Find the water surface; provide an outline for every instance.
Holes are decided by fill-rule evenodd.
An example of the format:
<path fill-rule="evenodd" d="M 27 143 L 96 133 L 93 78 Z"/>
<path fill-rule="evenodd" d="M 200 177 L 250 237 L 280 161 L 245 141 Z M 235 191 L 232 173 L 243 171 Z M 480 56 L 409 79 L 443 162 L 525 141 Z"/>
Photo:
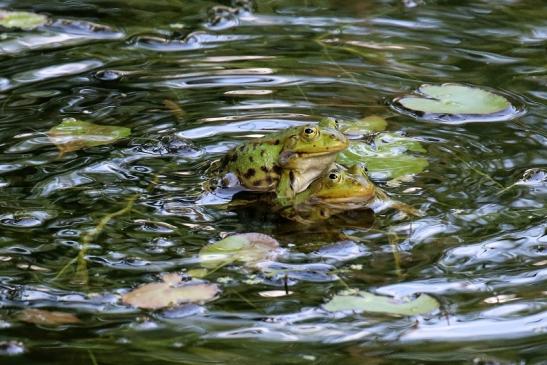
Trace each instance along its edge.
<path fill-rule="evenodd" d="M 0 1 L 1 8 L 31 11 L 77 22 L 58 22 L 34 31 L 3 31 L 0 42 L 0 302 L 0 363 L 5 364 L 214 364 L 425 364 L 545 364 L 547 312 L 546 181 L 515 185 L 529 168 L 547 169 L 547 84 L 546 71 L 547 9 L 543 1 L 339 1 L 335 0 L 259 1 L 249 8 L 227 9 L 229 2 L 167 0 L 55 1 Z M 208 179 L 207 167 L 239 142 L 323 116 L 352 120 L 373 114 L 387 117 L 389 131 L 402 131 L 422 142 L 430 166 L 411 181 L 387 189 L 394 197 L 426 212 L 426 216 L 409 222 L 390 212 L 379 215 L 371 227 L 301 227 L 264 212 L 227 210 L 196 204 Z M 156 281 L 163 272 L 184 272 L 200 267 L 196 257 L 201 247 L 233 232 L 262 232 L 277 238 L 286 251 L 279 261 L 287 267 L 292 295 L 272 298 L 259 295 L 266 290 L 283 290 L 283 277 L 265 275 L 237 265 L 226 266 L 205 278 L 222 286 L 222 295 L 212 303 L 147 312 L 122 305 L 120 295 L 141 284 Z M 511 121 L 452 125 L 424 121 L 394 112 L 388 102 L 425 84 L 448 82 L 476 85 L 506 96 L 523 112 Z M 427 292 L 439 300 L 442 308 L 427 315 L 409 317 L 375 314 L 328 314 L 320 306 L 345 287 L 404 298 Z M 131 137 L 118 143 L 60 154 L 45 133 L 68 117 L 132 128 Z M 30 324 L 17 320 L 19 311 L 33 307 L 76 314 L 81 323 L 56 327 Z M 130 210 L 110 217 L 100 235 L 87 238 L 101 220 L 133 203 Z M 82 285 L 76 258 L 84 252 L 87 278 Z M 352 240 L 338 243 L 340 230 Z"/>

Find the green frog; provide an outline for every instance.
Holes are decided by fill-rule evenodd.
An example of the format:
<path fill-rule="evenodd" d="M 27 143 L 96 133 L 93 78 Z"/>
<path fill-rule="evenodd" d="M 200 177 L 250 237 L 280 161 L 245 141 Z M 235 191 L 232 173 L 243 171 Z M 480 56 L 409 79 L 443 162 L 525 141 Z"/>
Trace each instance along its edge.
<path fill-rule="evenodd" d="M 394 208 L 413 216 L 422 216 L 417 210 L 403 203 L 390 199 L 387 194 L 369 180 L 366 171 L 366 167 L 362 164 L 357 164 L 347 169 L 340 165 L 335 165 L 322 176 L 310 184 L 309 188 L 295 195 L 289 204 L 285 201 L 278 198 L 274 200 L 275 204 L 280 210 L 280 214 L 286 218 L 307 224 L 327 219 L 334 215 L 351 210 L 369 208 L 375 211 L 379 211 L 389 208 Z"/>
<path fill-rule="evenodd" d="M 275 192 L 280 199 L 288 201 L 292 199 L 294 195 L 305 190 L 309 185 L 313 181 L 334 163 L 337 153 L 348 147 L 348 139 L 340 132 L 331 128 L 313 125 L 304 125 L 286 129 L 242 144 L 228 152 L 221 162 L 223 176 L 221 184 L 225 187 L 241 186 L 249 190 L 261 192 Z"/>

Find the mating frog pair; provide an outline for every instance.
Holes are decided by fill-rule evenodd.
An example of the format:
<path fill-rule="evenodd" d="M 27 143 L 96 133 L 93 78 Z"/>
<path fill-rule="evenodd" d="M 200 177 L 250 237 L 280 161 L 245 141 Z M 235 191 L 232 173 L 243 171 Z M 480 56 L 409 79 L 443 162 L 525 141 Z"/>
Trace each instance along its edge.
<path fill-rule="evenodd" d="M 325 118 L 317 125 L 308 125 L 293 127 L 244 143 L 230 151 L 221 161 L 222 185 L 226 187 L 241 186 L 248 190 L 262 192 L 275 192 L 276 197 L 273 201 L 274 208 L 287 218 L 305 223 L 315 222 L 345 211 L 367 207 L 374 209 L 383 206 L 391 206 L 411 214 L 415 211 L 411 208 L 389 199 L 387 195 L 369 180 L 363 165 L 356 165 L 348 168 L 335 164 L 337 154 L 347 148 L 349 144 L 347 137 L 337 129 L 336 122 L 330 118 Z"/>

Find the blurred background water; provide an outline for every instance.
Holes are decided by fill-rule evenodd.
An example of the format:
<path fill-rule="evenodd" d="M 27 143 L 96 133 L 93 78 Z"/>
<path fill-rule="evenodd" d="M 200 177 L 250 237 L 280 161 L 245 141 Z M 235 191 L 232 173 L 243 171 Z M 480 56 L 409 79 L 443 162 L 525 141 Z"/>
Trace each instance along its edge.
<path fill-rule="evenodd" d="M 119 0 L 3 0 L 0 8 L 46 14 L 54 22 L 32 31 L 2 30 L 0 43 L 0 363 L 5 364 L 257 364 L 547 364 L 547 276 L 545 179 L 513 186 L 529 168 L 546 169 L 547 67 L 546 61 L 547 7 L 542 0 L 459 1 L 427 0 L 291 0 L 247 1 Z M 351 121 L 372 114 L 386 116 L 391 131 L 402 131 L 422 142 L 430 166 L 413 180 L 388 190 L 399 199 L 426 212 L 426 216 L 408 223 L 389 213 L 378 216 L 372 227 L 300 227 L 265 214 L 238 212 L 199 205 L 209 165 L 237 143 L 272 131 L 327 115 Z M 264 298 L 261 291 L 284 288 L 282 281 L 235 265 L 223 268 L 206 278 L 223 286 L 222 296 L 211 303 L 153 312 L 134 309 L 120 303 L 120 295 L 141 284 L 156 281 L 161 273 L 196 269 L 198 249 L 228 233 L 257 231 L 276 237 L 287 252 L 279 261 L 289 265 L 291 296 Z M 426 83 L 470 83 L 507 96 L 523 113 L 511 121 L 454 125 L 429 122 L 396 113 L 388 102 Z M 428 292 L 441 302 L 441 309 L 428 315 L 409 317 L 375 314 L 333 315 L 320 310 L 322 303 L 347 286 L 381 294 L 403 297 Z M 60 154 L 45 133 L 68 117 L 133 129 L 130 137 L 118 143 Z M 56 327 L 24 323 L 16 315 L 27 307 L 75 313 L 82 322 Z M 104 217 L 126 207 L 131 196 L 138 196 L 130 211 L 113 218 L 85 250 L 87 284 L 75 283 L 76 263 L 85 235 Z M 331 233 L 342 230 L 353 242 L 338 243 Z M 388 232 L 397 234 L 395 247 Z"/>

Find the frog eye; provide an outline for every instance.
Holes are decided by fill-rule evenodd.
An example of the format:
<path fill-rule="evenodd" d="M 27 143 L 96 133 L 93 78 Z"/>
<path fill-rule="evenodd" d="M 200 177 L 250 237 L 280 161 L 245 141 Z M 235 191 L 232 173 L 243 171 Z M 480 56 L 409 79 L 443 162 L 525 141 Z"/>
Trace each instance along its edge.
<path fill-rule="evenodd" d="M 306 138 L 310 139 L 315 137 L 318 135 L 319 131 L 316 127 L 308 126 L 303 130 L 303 134 Z"/>
<path fill-rule="evenodd" d="M 331 170 L 328 175 L 328 178 L 330 181 L 335 183 L 340 181 L 341 177 L 341 175 L 339 171 L 337 170 Z"/>

